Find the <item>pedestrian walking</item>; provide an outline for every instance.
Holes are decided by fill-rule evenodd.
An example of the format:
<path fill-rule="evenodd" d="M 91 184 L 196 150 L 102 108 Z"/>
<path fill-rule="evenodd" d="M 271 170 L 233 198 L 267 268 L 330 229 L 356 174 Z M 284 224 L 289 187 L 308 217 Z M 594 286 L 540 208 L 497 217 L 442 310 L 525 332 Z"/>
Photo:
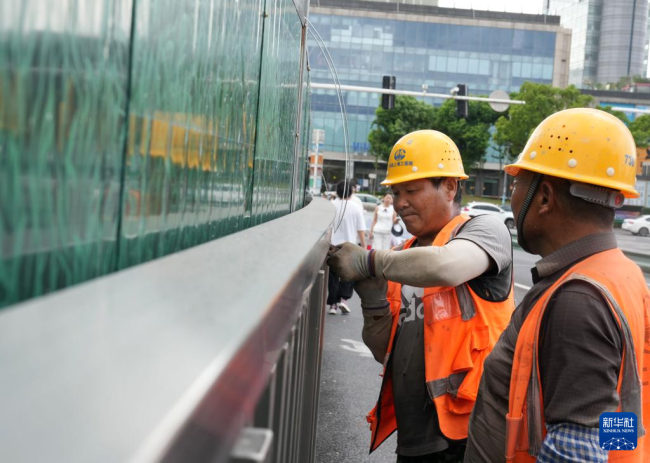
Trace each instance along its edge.
<path fill-rule="evenodd" d="M 372 240 L 372 249 L 381 250 L 391 248 L 392 236 L 391 231 L 393 224 L 397 222 L 397 214 L 394 209 L 393 204 L 393 196 L 389 193 L 383 196 L 382 204 L 375 208 L 372 224 L 370 228 L 369 239 Z"/>
<path fill-rule="evenodd" d="M 506 226 L 494 217 L 483 215 L 473 218 L 460 214 L 462 195 L 459 181 L 466 179 L 459 150 L 451 139 L 440 132 L 425 130 L 411 133 L 400 139 L 391 151 L 385 185 L 390 185 L 394 196 L 394 206 L 412 237 L 396 250 L 364 250 L 349 242 L 330 249 L 329 263 L 343 279 L 356 281 L 355 289 L 360 297 L 364 318 L 362 337 L 376 360 L 384 365 L 384 378 L 377 405 L 367 417 L 371 428 L 371 453 L 397 429 L 397 462 L 462 462 L 465 449 L 468 423 L 483 368 L 483 362 L 507 324 L 514 309 L 511 238 Z"/>
<path fill-rule="evenodd" d="M 342 180 L 337 185 L 336 190 L 337 198 L 332 201 L 336 211 L 331 243 L 337 245 L 349 242 L 357 243 L 366 248 L 365 233 L 366 227 L 361 202 L 354 201 L 354 186 L 348 181 Z M 354 283 L 350 281 L 342 281 L 330 266 L 328 285 L 328 295 L 327 299 L 328 313 L 334 315 L 339 309 L 342 314 L 350 314 L 350 309 L 346 301 L 352 297 Z"/>
<path fill-rule="evenodd" d="M 642 436 L 648 423 L 649 396 L 648 347 L 650 296 L 641 270 L 619 250 L 612 230 L 615 210 L 623 204 L 624 197 L 635 198 L 636 146 L 630 131 L 615 117 L 600 110 L 580 108 L 561 111 L 550 116 L 537 127 L 516 162 L 504 168 L 514 179 L 512 207 L 517 226 L 519 244 L 525 251 L 542 257 L 532 270 L 534 285 L 514 312 L 511 322 L 488 358 L 470 423 L 466 463 L 505 461 L 526 462 L 561 462 L 650 461 L 649 449 Z M 616 411 L 635 413 L 639 439 L 635 450 L 611 451 L 598 440 L 601 413 Z"/>

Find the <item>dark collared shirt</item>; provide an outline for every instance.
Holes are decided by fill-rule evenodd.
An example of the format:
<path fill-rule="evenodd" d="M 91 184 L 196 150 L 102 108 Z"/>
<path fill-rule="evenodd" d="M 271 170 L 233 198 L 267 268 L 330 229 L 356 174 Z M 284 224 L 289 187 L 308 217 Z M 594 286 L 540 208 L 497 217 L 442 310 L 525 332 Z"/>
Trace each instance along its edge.
<path fill-rule="evenodd" d="M 589 427 L 597 427 L 600 414 L 609 411 L 615 411 L 618 405 L 618 395 L 616 390 L 622 355 L 622 339 L 616 322 L 608 306 L 598 291 L 583 281 L 570 281 L 555 292 L 546 310 L 540 329 L 539 363 L 546 424 L 573 423 Z M 505 417 L 507 413 L 512 361 L 519 331 L 527 315 L 541 296 L 572 266 L 590 256 L 617 247 L 614 233 L 601 233 L 588 236 L 567 245 L 536 263 L 532 270 L 534 285 L 513 314 L 511 321 L 486 361 L 476 404 L 471 416 L 467 451 L 465 457 L 466 463 L 503 461 L 505 452 Z"/>

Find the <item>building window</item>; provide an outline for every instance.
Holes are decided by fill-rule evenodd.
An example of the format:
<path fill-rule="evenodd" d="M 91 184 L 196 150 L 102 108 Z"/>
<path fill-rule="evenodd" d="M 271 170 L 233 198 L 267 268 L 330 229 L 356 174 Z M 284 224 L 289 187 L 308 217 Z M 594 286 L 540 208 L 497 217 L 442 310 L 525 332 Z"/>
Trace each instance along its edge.
<path fill-rule="evenodd" d="M 475 195 L 476 178 L 470 178 L 465 181 L 465 194 L 470 195 Z"/>
<path fill-rule="evenodd" d="M 642 175 L 645 176 L 650 176 L 650 165 L 643 165 L 642 171 Z"/>
<path fill-rule="evenodd" d="M 482 196 L 498 196 L 498 183 L 499 183 L 498 179 L 493 179 L 487 178 L 483 180 L 483 189 Z"/>

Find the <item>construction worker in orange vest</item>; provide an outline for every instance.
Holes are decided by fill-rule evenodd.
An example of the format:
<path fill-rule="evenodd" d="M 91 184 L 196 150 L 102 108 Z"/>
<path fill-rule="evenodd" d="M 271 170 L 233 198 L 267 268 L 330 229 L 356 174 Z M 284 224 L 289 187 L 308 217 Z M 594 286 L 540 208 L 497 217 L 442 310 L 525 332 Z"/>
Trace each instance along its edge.
<path fill-rule="evenodd" d="M 329 263 L 342 279 L 356 281 L 355 288 L 360 297 L 364 318 L 362 337 L 377 361 L 384 364 L 383 382 L 377 406 L 367 417 L 371 430 L 371 453 L 397 429 L 397 462 L 459 462 L 463 460 L 469 416 L 474 404 L 484 360 L 506 326 L 514 309 L 513 294 L 511 236 L 504 223 L 498 217 L 483 215 L 473 218 L 460 214 L 461 195 L 460 180 L 466 179 L 459 150 L 449 137 L 432 129 L 412 132 L 400 139 L 391 151 L 385 185 L 390 185 L 394 195 L 394 207 L 413 237 L 398 250 L 365 250 L 349 242 L 331 249 Z"/>
<path fill-rule="evenodd" d="M 466 462 L 559 462 L 650 461 L 649 450 L 642 437 L 648 422 L 648 376 L 649 292 L 640 269 L 618 249 L 613 227 L 615 209 L 623 205 L 624 197 L 635 198 L 636 147 L 632 135 L 624 124 L 614 116 L 600 110 L 580 108 L 561 111 L 545 119 L 535 130 L 517 161 L 504 169 L 514 177 L 512 207 L 517 224 L 518 242 L 525 251 L 542 257 L 532 270 L 534 284 L 514 313 L 510 324 L 486 361 L 477 400 L 470 423 Z M 598 437 L 602 413 L 619 411 L 636 414 L 637 434 L 604 434 L 604 441 Z"/>

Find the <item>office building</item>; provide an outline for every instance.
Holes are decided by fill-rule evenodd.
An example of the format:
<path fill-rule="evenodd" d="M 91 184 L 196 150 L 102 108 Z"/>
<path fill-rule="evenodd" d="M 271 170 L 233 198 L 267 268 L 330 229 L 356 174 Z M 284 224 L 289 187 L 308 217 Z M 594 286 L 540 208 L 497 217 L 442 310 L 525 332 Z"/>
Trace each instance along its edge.
<path fill-rule="evenodd" d="M 569 83 L 582 88 L 595 88 L 603 84 L 618 82 L 623 76 L 645 75 L 644 60 L 647 60 L 646 41 L 648 22 L 648 0 L 545 0 L 545 13 L 560 16 L 562 25 L 572 30 L 571 58 Z"/>
<path fill-rule="evenodd" d="M 551 16 L 444 8 L 410 4 L 346 0 L 311 0 L 310 19 L 324 40 L 343 84 L 380 88 L 383 75 L 395 75 L 398 90 L 422 91 L 424 85 L 429 93 L 447 93 L 459 83 L 466 83 L 472 95 L 489 95 L 493 90 L 516 91 L 526 81 L 552 84 L 561 87 L 567 86 L 571 32 L 560 26 L 560 18 Z M 347 109 L 354 171 L 352 176 L 365 186 L 383 180 L 386 165 L 377 165 L 374 156 L 369 156 L 368 136 L 380 99 L 379 94 L 347 92 L 343 95 Z M 343 177 L 345 168 L 343 126 L 337 97 L 334 91 L 314 90 L 312 97 L 312 128 L 325 129 L 325 140 L 319 149 L 325 160 L 324 170 L 327 183 L 332 184 Z M 332 79 L 325 58 L 315 41 L 310 40 L 311 82 L 331 83 Z M 495 178 L 486 192 L 480 178 L 474 186 L 477 192 L 496 196 L 500 194 L 498 174 L 499 163 L 489 154 L 481 170 L 493 170 Z M 426 99 L 428 103 L 441 104 L 442 100 Z M 368 177 L 370 173 L 377 176 L 376 180 Z"/>

